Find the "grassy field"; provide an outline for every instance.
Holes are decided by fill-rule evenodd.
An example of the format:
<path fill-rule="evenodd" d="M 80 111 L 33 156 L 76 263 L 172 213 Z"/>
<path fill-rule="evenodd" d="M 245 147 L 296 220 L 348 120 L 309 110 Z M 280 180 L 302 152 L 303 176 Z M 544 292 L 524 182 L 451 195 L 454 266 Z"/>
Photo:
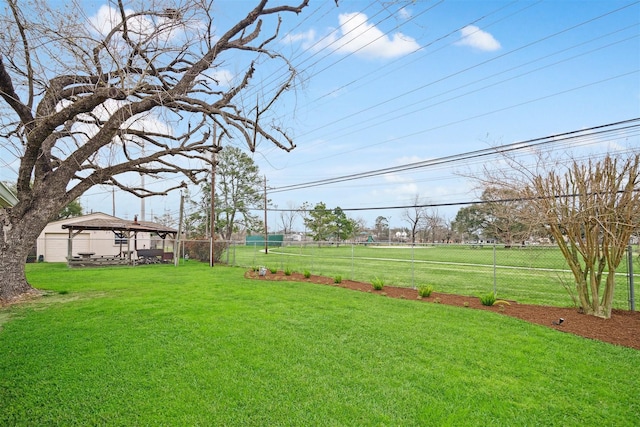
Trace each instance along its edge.
<path fill-rule="evenodd" d="M 229 259 L 232 264 L 246 267 L 265 266 L 302 272 L 307 270 L 314 274 L 329 276 L 339 275 L 354 280 L 369 282 L 376 277 L 381 278 L 387 285 L 410 287 L 431 284 L 439 292 L 478 296 L 495 290 L 500 298 L 514 300 L 523 303 L 558 306 L 574 306 L 566 285 L 573 289 L 573 278 L 559 250 L 555 247 L 495 248 L 491 246 L 475 247 L 468 245 L 450 245 L 406 247 L 384 247 L 357 245 L 328 246 L 318 247 L 315 243 L 300 246 L 274 247 L 265 255 L 263 247 L 237 246 L 230 249 Z M 614 308 L 628 309 L 629 292 L 627 282 L 627 264 L 623 262 L 618 272 Z M 635 256 L 635 273 L 640 272 L 640 266 Z M 640 275 L 636 274 L 636 283 L 640 282 Z"/>
<path fill-rule="evenodd" d="M 176 267 L 165 265 L 93 269 L 68 269 L 62 264 L 29 264 L 28 277 L 33 284 L 51 293 L 34 303 L 0 309 L 0 425 L 107 425 L 111 426 L 186 425 L 274 426 L 279 425 L 400 425 L 404 426 L 445 425 L 561 425 L 635 425 L 640 408 L 637 397 L 639 351 L 589 340 L 488 312 L 388 298 L 333 287 L 304 283 L 252 281 L 243 277 L 244 268 L 210 267 L 191 261 Z"/>

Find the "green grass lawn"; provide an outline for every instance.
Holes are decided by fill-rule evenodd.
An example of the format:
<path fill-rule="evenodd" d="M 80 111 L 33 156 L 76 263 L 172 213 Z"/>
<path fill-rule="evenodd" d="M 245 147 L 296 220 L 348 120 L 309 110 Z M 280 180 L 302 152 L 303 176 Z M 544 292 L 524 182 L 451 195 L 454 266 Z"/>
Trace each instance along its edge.
<path fill-rule="evenodd" d="M 28 277 L 33 285 L 52 292 L 38 301 L 0 310 L 0 425 L 107 425 L 111 426 L 202 425 L 272 426 L 281 425 L 392 425 L 397 426 L 484 425 L 634 425 L 638 422 L 637 369 L 640 364 L 640 351 L 589 340 L 489 312 L 404 300 L 396 300 L 341 288 L 303 283 L 244 280 L 244 269 L 209 266 L 191 261 L 176 268 L 171 265 L 69 270 L 64 264 L 28 264 Z"/>
<path fill-rule="evenodd" d="M 263 247 L 237 246 L 230 249 L 229 260 L 231 264 L 245 267 L 262 266 L 291 269 L 300 272 L 307 270 L 314 274 L 329 276 L 340 275 L 344 278 L 361 281 L 370 282 L 376 277 L 383 279 L 385 284 L 393 286 L 415 287 L 429 283 L 438 292 L 477 296 L 496 290 L 499 298 L 513 300 L 523 303 L 566 307 L 575 305 L 565 285 L 572 289 L 574 280 L 559 250 L 555 247 L 495 248 L 486 245 L 481 248 L 473 248 L 469 245 L 449 245 L 406 247 L 382 247 L 358 245 L 322 246 L 310 243 L 300 246 L 272 247 L 266 255 Z M 623 261 L 617 273 L 614 308 L 629 309 L 629 294 L 627 282 L 627 264 Z M 637 256 L 634 260 L 636 273 L 640 272 Z M 636 283 L 640 282 L 640 275 L 636 274 Z"/>

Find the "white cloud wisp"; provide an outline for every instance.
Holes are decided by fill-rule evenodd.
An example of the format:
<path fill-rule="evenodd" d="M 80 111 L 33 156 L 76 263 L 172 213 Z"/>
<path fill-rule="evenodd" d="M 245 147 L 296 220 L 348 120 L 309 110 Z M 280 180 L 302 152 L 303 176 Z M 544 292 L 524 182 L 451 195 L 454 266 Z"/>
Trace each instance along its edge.
<path fill-rule="evenodd" d="M 320 39 L 316 39 L 316 34 L 313 30 L 300 34 L 289 34 L 285 40 L 289 42 L 302 41 L 303 47 L 315 51 L 329 49 L 336 53 L 347 54 L 352 54 L 369 59 L 390 59 L 409 54 L 420 49 L 420 45 L 414 39 L 399 32 L 390 35 L 386 34 L 374 25 L 368 22 L 367 15 L 358 12 L 339 15 L 339 28 L 333 30 L 327 35 Z"/>
<path fill-rule="evenodd" d="M 481 51 L 495 51 L 501 49 L 501 44 L 489 33 L 484 31 L 477 27 L 472 25 L 469 25 L 460 30 L 461 38 L 456 44 L 463 46 L 468 46 Z"/>

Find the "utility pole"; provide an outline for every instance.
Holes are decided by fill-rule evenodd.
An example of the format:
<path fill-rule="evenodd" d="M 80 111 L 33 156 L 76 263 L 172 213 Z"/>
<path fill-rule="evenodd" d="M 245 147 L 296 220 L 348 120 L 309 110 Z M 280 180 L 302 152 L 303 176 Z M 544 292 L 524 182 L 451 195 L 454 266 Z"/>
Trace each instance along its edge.
<path fill-rule="evenodd" d="M 267 215 L 267 185 L 266 174 L 264 177 L 264 215 L 265 237 L 265 254 L 269 253 L 268 252 L 268 236 Z"/>
<path fill-rule="evenodd" d="M 214 122 L 213 135 L 213 149 L 212 156 L 211 179 L 211 191 L 210 222 L 210 266 L 213 267 L 215 263 L 214 259 L 215 239 L 215 185 L 216 165 L 217 161 L 216 156 L 216 127 Z"/>

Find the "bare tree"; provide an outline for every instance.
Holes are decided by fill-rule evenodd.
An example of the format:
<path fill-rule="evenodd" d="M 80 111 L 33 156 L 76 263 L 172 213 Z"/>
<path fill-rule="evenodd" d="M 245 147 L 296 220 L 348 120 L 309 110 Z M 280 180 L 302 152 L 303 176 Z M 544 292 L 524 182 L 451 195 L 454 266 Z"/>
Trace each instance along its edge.
<path fill-rule="evenodd" d="M 283 232 L 286 235 L 292 233 L 294 225 L 297 219 L 302 216 L 301 214 L 300 207 L 296 207 L 295 203 L 292 201 L 287 201 L 287 210 L 280 211 L 279 217 Z"/>
<path fill-rule="evenodd" d="M 415 195 L 414 202 L 414 206 L 403 211 L 402 216 L 409 224 L 412 245 L 415 245 L 416 241 L 416 236 L 420 229 L 420 228 L 425 222 L 428 216 L 428 211 L 425 207 L 421 206 L 420 199 L 419 195 Z"/>
<path fill-rule="evenodd" d="M 496 181 L 495 174 L 492 182 L 501 184 L 508 188 L 520 188 L 523 199 L 527 200 L 533 222 L 541 219 L 558 245 L 572 272 L 580 308 L 587 314 L 605 318 L 610 318 L 614 294 L 616 271 L 622 260 L 631 237 L 640 227 L 640 153 L 616 158 L 608 155 L 601 160 L 578 161 L 573 159 L 565 166 L 557 162 L 539 156 L 537 169 L 528 168 L 522 164 L 511 163 L 517 175 L 509 177 L 504 175 Z"/>
<path fill-rule="evenodd" d="M 157 192 L 127 184 L 127 173 L 147 175 L 180 174 L 197 184 L 211 167 L 213 153 L 220 151 L 220 139 L 234 136 L 254 151 L 257 141 L 267 141 L 288 152 L 295 147 L 293 141 L 270 115 L 274 103 L 293 86 L 296 72 L 286 58 L 269 47 L 278 35 L 281 16 L 288 13 L 299 14 L 309 3 L 303 0 L 299 4 L 267 7 L 267 0 L 257 1 L 244 17 L 224 31 L 214 25 L 213 2 L 197 0 L 152 0 L 138 1 L 112 0 L 101 11 L 103 20 L 83 21 L 77 17 L 82 5 L 67 3 L 60 5 L 39 0 L 22 3 L 17 0 L 9 0 L 0 19 L 4 30 L 0 42 L 0 96 L 4 102 L 0 116 L 1 145 L 20 159 L 17 181 L 18 202 L 13 208 L 0 209 L 0 300 L 8 300 L 33 291 L 26 279 L 23 266 L 28 252 L 49 220 L 65 206 L 96 185 L 112 185 L 140 197 L 163 194 L 180 185 Z M 232 81 L 226 83 L 222 66 L 227 60 L 247 68 Z M 256 86 L 261 64 L 269 63 L 270 87 Z M 281 65 L 276 73 L 271 65 Z M 212 140 L 214 126 L 218 137 Z"/>
<path fill-rule="evenodd" d="M 481 196 L 483 203 L 480 208 L 484 215 L 484 231 L 487 236 L 498 240 L 504 243 L 505 247 L 510 247 L 514 244 L 522 242 L 528 238 L 532 228 L 536 225 L 532 221 L 532 217 L 528 208 L 528 202 L 521 197 L 521 191 L 513 188 L 506 188 L 498 186 L 488 185 L 484 190 Z"/>
<path fill-rule="evenodd" d="M 438 240 L 445 240 L 446 231 L 445 226 L 446 223 L 444 218 L 440 215 L 437 209 L 428 210 L 426 216 L 424 220 L 425 228 L 427 235 L 427 239 L 434 243 Z"/>

